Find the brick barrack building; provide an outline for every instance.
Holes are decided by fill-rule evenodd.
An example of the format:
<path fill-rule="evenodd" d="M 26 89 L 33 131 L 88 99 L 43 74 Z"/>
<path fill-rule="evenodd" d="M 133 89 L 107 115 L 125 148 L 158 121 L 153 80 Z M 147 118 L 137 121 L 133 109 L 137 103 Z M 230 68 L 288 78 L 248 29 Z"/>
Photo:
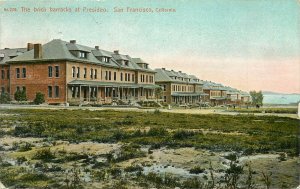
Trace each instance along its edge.
<path fill-rule="evenodd" d="M 46 102 L 50 104 L 72 103 L 77 104 L 87 102 L 87 103 L 110 104 L 114 101 L 116 102 L 121 101 L 125 103 L 151 99 L 155 99 L 154 90 L 158 87 L 155 83 L 154 78 L 155 72 L 149 68 L 148 63 L 139 58 L 133 58 L 127 55 L 122 55 L 117 51 L 111 52 L 100 49 L 97 45 L 93 48 L 77 44 L 75 40 L 68 42 L 63 41 L 59 39 L 55 39 L 43 45 L 27 43 L 27 49 L 4 49 L 0 51 L 1 63 L 1 77 L 5 78 L 1 80 L 1 91 L 9 93 L 12 97 L 16 90 L 26 90 L 27 100 L 31 101 L 35 98 L 35 94 L 38 92 L 45 94 Z"/>
<path fill-rule="evenodd" d="M 59 39 L 55 39 L 43 45 L 28 43 L 27 48 L 5 49 L 0 49 L 0 59 L 1 71 L 0 81 L 1 93 L 8 93 L 12 99 L 17 90 L 26 91 L 27 101 L 33 101 L 37 92 L 43 93 L 47 104 L 87 104 L 91 103 L 96 104 L 133 104 L 140 101 L 156 101 L 155 89 L 162 88 L 161 102 L 168 104 L 197 104 L 206 102 L 215 105 L 235 103 L 237 101 L 244 103 L 250 101 L 249 94 L 229 87 L 224 87 L 220 84 L 203 81 L 195 76 L 178 71 L 159 69 L 153 70 L 149 68 L 149 64 L 140 58 L 132 58 L 131 56 L 122 54 L 117 50 L 112 52 L 100 49 L 99 46 L 89 47 L 82 45 L 76 43 L 76 39 L 68 42 Z"/>

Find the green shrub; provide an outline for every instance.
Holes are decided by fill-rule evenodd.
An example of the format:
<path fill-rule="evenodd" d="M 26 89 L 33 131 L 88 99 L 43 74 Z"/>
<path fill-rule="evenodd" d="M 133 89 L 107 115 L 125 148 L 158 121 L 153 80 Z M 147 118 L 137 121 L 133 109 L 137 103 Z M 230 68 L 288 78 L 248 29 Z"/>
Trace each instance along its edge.
<path fill-rule="evenodd" d="M 33 158 L 33 159 L 37 159 L 49 162 L 50 161 L 54 159 L 55 157 L 55 156 L 50 150 L 50 148 L 44 148 L 46 149 L 41 149 L 36 152 Z"/>
<path fill-rule="evenodd" d="M 199 174 L 204 172 L 206 170 L 204 169 L 199 166 L 196 166 L 194 167 L 188 171 L 192 174 Z"/>
<path fill-rule="evenodd" d="M 124 171 L 127 172 L 136 172 L 141 171 L 139 172 L 143 171 L 143 167 L 142 167 L 138 165 L 132 165 L 130 166 L 125 168 Z"/>
<path fill-rule="evenodd" d="M 196 132 L 183 130 L 179 130 L 177 131 L 173 134 L 173 138 L 175 139 L 182 140 L 186 139 L 190 137 L 192 137 L 196 134 L 194 133 Z"/>
<path fill-rule="evenodd" d="M 33 145 L 27 142 L 24 144 L 20 145 L 19 150 L 19 152 L 23 152 L 28 151 L 32 149 Z"/>
<path fill-rule="evenodd" d="M 140 146 L 138 145 L 131 144 L 129 145 L 123 145 L 120 150 L 116 155 L 116 158 L 113 159 L 113 161 L 118 162 L 124 161 L 130 159 L 141 157 L 145 157 L 146 155 L 146 153 L 140 150 Z"/>
<path fill-rule="evenodd" d="M 4 104 L 10 102 L 11 100 L 10 95 L 8 93 L 2 92 L 0 96 L 0 104 Z"/>
<path fill-rule="evenodd" d="M 163 136 L 167 135 L 168 131 L 167 133 L 166 129 L 162 128 L 150 128 L 150 129 L 147 133 L 148 136 Z"/>
<path fill-rule="evenodd" d="M 37 91 L 36 96 L 34 100 L 34 104 L 38 104 L 37 105 L 41 104 L 45 102 L 45 95 L 43 93 L 39 92 L 38 93 Z"/>
<path fill-rule="evenodd" d="M 26 90 L 17 90 L 14 94 L 14 99 L 17 101 L 27 101 Z"/>

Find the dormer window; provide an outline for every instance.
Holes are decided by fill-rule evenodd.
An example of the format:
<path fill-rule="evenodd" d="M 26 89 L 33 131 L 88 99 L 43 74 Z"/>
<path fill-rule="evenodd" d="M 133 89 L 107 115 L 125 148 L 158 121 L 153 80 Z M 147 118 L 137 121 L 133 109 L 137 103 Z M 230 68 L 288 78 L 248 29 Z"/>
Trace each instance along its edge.
<path fill-rule="evenodd" d="M 106 63 L 109 63 L 110 62 L 110 58 L 108 57 L 102 57 L 102 61 Z"/>
<path fill-rule="evenodd" d="M 125 66 L 128 66 L 129 65 L 129 61 L 125 60 L 124 62 Z"/>
<path fill-rule="evenodd" d="M 4 59 L 5 55 L 6 54 L 1 53 L 0 56 L 0 61 L 2 61 Z"/>
<path fill-rule="evenodd" d="M 79 58 L 87 58 L 87 52 L 79 51 Z"/>

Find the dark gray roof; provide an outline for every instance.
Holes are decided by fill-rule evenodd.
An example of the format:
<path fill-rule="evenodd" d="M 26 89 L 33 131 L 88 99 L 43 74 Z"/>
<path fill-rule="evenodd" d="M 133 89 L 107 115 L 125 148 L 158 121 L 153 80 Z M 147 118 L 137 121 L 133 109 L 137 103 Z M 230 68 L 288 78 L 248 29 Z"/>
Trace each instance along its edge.
<path fill-rule="evenodd" d="M 20 55 L 27 51 L 27 48 L 15 48 L 11 49 L 0 49 L 0 65 L 2 65 L 6 63 L 6 62 L 12 58 Z"/>
<path fill-rule="evenodd" d="M 228 89 L 226 87 L 219 83 L 217 83 L 210 81 L 204 81 L 203 89 L 212 90 L 222 90 L 227 91 Z"/>
<path fill-rule="evenodd" d="M 117 55 L 113 52 L 106 51 L 101 49 L 98 50 L 94 48 L 81 45 L 67 42 L 59 39 L 55 39 L 43 45 L 42 46 L 42 58 L 38 59 L 34 59 L 34 50 L 30 50 L 19 56 L 8 61 L 8 62 L 12 63 L 17 62 L 30 62 L 43 61 L 60 60 L 77 61 L 89 63 L 98 64 L 109 67 L 116 67 L 120 68 L 121 67 L 127 69 L 137 69 L 148 72 L 155 72 L 149 68 L 147 69 L 139 67 L 128 55 L 123 55 L 119 54 Z M 72 54 L 71 51 L 81 51 L 88 52 L 87 58 L 80 58 Z M 105 55 L 109 57 L 112 57 L 110 63 L 106 63 L 101 61 L 96 57 L 98 56 Z M 120 58 L 130 61 L 128 66 L 120 65 L 117 60 Z"/>
<path fill-rule="evenodd" d="M 100 50 L 92 50 L 93 55 L 96 57 L 111 57 L 109 58 L 113 57 L 108 53 L 105 52 L 105 51 L 98 49 Z"/>
<path fill-rule="evenodd" d="M 198 82 L 194 80 L 193 80 L 191 76 L 185 73 L 176 72 L 173 70 L 159 69 L 155 69 L 156 72 L 155 77 L 155 81 L 158 82 L 174 82 L 178 83 L 195 84 L 202 84 L 202 82 Z M 182 77 L 183 79 L 183 80 L 181 79 Z"/>
<path fill-rule="evenodd" d="M 70 43 L 66 44 L 66 45 L 69 51 L 81 51 L 90 53 L 92 51 L 88 48 L 87 48 L 84 46 L 74 43 Z"/>
<path fill-rule="evenodd" d="M 134 62 L 138 63 L 137 64 L 141 63 L 144 64 L 149 64 L 142 59 L 140 58 L 132 58 Z"/>
<path fill-rule="evenodd" d="M 128 60 L 127 56 L 126 55 L 116 54 L 112 54 L 113 58 L 116 60 Z"/>

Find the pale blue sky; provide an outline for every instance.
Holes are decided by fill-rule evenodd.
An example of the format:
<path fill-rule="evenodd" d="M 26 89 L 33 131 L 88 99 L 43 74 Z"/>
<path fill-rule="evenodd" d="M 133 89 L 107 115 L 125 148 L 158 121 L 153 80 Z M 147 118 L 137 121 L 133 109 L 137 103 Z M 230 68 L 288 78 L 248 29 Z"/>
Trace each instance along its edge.
<path fill-rule="evenodd" d="M 128 54 L 141 57 L 149 61 L 152 67 L 162 67 L 189 72 L 209 80 L 213 80 L 246 90 L 255 89 L 264 89 L 285 92 L 300 92 L 300 67 L 299 63 L 300 55 L 300 12 L 299 1 L 295 0 L 164 0 L 110 0 L 88 1 L 64 1 L 0 1 L 1 8 L 0 48 L 25 46 L 26 42 L 38 42 L 45 43 L 54 38 L 60 38 L 64 40 L 76 39 L 78 43 L 90 46 L 98 45 L 104 49 L 110 50 L 119 49 L 121 53 Z M 15 7 L 20 8 L 21 6 L 32 7 L 91 7 L 105 7 L 110 13 L 3 13 L 3 7 Z M 175 8 L 177 13 L 113 13 L 113 7 L 128 7 Z M 264 75 L 266 82 L 272 83 L 280 81 L 275 77 L 284 77 L 290 80 L 290 87 L 278 84 L 270 87 L 257 85 L 257 81 L 252 79 L 258 76 L 250 68 L 259 66 L 257 72 Z M 275 76 L 272 69 L 272 75 L 266 67 L 270 65 L 279 68 L 283 66 L 287 67 L 294 72 L 289 74 L 289 78 L 285 77 L 286 73 L 279 73 Z M 235 73 L 228 68 L 235 67 Z M 214 77 L 213 73 L 222 76 Z M 236 74 L 234 79 L 231 74 Z M 239 68 L 244 71 L 238 72 Z"/>

